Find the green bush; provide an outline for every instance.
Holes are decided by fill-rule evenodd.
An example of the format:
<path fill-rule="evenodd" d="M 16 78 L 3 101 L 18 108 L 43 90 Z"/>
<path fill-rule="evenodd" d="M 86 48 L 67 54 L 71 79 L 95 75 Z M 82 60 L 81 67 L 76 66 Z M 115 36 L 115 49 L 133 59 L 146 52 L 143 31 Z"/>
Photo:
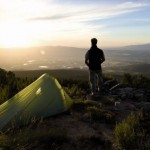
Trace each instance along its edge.
<path fill-rule="evenodd" d="M 30 79 L 30 80 L 26 78 L 19 78 L 15 77 L 15 74 L 13 72 L 9 71 L 8 72 L 3 69 L 0 68 L 0 104 L 1 104 L 13 96 L 28 85 L 34 80 L 32 79 Z"/>
<path fill-rule="evenodd" d="M 108 73 L 103 73 L 103 77 L 104 81 L 111 80 L 115 79 L 114 78 L 114 76 L 112 74 Z"/>
<path fill-rule="evenodd" d="M 132 75 L 127 73 L 125 74 L 124 74 L 121 81 L 123 84 L 127 84 L 132 87 L 137 88 L 144 88 L 149 89 L 150 87 L 149 88 L 150 82 L 150 78 L 146 77 L 141 74 Z"/>
<path fill-rule="evenodd" d="M 71 86 L 73 87 L 64 87 L 64 90 L 68 93 L 70 97 L 75 98 L 73 97 L 78 98 L 82 95 L 83 91 L 83 90 L 76 85 Z"/>
<path fill-rule="evenodd" d="M 115 123 L 115 114 L 113 112 L 100 108 L 99 108 L 95 106 L 90 106 L 86 108 L 88 113 L 89 111 L 91 114 L 91 119 L 94 121 L 103 122 L 111 124 Z"/>
<path fill-rule="evenodd" d="M 84 111 L 85 107 L 84 100 L 74 100 L 73 102 L 72 109 L 76 110 L 77 111 Z"/>
<path fill-rule="evenodd" d="M 102 103 L 92 100 L 85 100 L 84 103 L 86 106 L 94 106 L 100 108 L 102 107 Z"/>
<path fill-rule="evenodd" d="M 113 106 L 115 102 L 115 99 L 113 97 L 109 96 L 106 97 L 105 95 L 105 97 L 101 99 L 101 103 L 106 106 Z"/>
<path fill-rule="evenodd" d="M 136 148 L 137 140 L 137 131 L 139 123 L 140 117 L 141 119 L 141 115 L 140 113 L 136 115 L 132 113 L 128 116 L 128 118 L 127 119 L 116 125 L 114 133 L 115 139 L 115 144 L 121 149 L 126 149 L 128 150 Z"/>
<path fill-rule="evenodd" d="M 71 98 L 77 99 L 81 98 L 84 99 L 87 94 L 88 90 L 90 92 L 89 86 L 87 81 L 78 80 L 66 79 L 58 79 L 64 90 L 68 93 Z"/>

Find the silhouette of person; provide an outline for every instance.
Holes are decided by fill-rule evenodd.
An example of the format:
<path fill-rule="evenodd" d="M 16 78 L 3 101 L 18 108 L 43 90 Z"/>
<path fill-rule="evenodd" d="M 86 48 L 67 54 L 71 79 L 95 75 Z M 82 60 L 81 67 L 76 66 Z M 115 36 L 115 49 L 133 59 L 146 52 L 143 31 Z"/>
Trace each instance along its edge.
<path fill-rule="evenodd" d="M 99 49 L 97 46 L 97 40 L 96 38 L 92 38 L 91 41 L 91 47 L 87 52 L 85 55 L 85 63 L 89 68 L 89 79 L 91 90 L 91 95 L 93 95 L 97 94 L 101 92 L 103 83 L 102 70 L 101 64 L 105 61 L 105 57 L 103 51 L 104 50 Z"/>

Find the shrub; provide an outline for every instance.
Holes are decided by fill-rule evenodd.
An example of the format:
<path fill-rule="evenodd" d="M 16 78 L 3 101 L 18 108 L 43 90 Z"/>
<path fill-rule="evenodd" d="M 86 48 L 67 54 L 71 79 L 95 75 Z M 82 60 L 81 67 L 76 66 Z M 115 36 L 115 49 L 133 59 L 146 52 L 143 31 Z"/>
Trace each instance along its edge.
<path fill-rule="evenodd" d="M 34 80 L 32 79 L 30 79 L 30 80 L 26 78 L 19 78 L 15 77 L 15 74 L 13 72 L 9 71 L 8 72 L 3 69 L 0 68 L 0 104 L 1 104 L 13 96 L 28 85 Z"/>
<path fill-rule="evenodd" d="M 115 79 L 114 78 L 114 76 L 112 74 L 108 73 L 103 73 L 103 77 L 104 81 L 111 80 Z"/>
<path fill-rule="evenodd" d="M 9 139 L 7 135 L 1 134 L 0 135 L 0 149 L 3 148 L 7 148 L 7 147 L 9 143 Z"/>
<path fill-rule="evenodd" d="M 128 117 L 127 119 L 116 125 L 114 133 L 115 139 L 115 140 L 117 147 L 121 148 L 122 149 L 128 149 L 128 150 L 136 148 L 137 136 L 137 130 L 139 123 L 140 117 L 141 119 L 141 115 L 140 113 L 136 115 L 135 116 L 132 112 Z"/>
<path fill-rule="evenodd" d="M 74 100 L 72 107 L 74 110 L 80 111 L 84 111 L 85 107 L 84 100 Z"/>
<path fill-rule="evenodd" d="M 109 96 L 106 97 L 105 95 L 105 97 L 101 99 L 101 102 L 103 105 L 110 106 L 114 105 L 115 101 L 115 99 Z"/>
<path fill-rule="evenodd" d="M 137 88 L 149 88 L 150 80 L 150 78 L 146 77 L 141 74 L 133 75 L 127 73 L 123 75 L 121 83 L 122 81 L 123 84 L 127 84 L 132 87 Z"/>
<path fill-rule="evenodd" d="M 103 108 L 99 108 L 95 106 L 89 106 L 91 107 L 87 107 L 87 111 L 91 113 L 91 118 L 93 121 L 97 121 L 102 122 L 109 123 L 112 124 L 110 123 L 115 123 L 115 114 L 110 111 L 102 109 Z"/>
<path fill-rule="evenodd" d="M 34 130 L 31 129 L 27 129 L 21 130 L 17 133 L 15 134 L 4 135 L 0 135 L 0 149 L 40 149 L 39 146 L 43 145 L 41 149 L 49 149 L 53 148 L 53 143 L 55 143 L 55 146 L 58 147 L 62 144 L 68 141 L 68 136 L 66 131 L 57 129 L 44 129 L 38 128 Z"/>
<path fill-rule="evenodd" d="M 94 106 L 100 108 L 102 107 L 102 103 L 92 100 L 85 100 L 84 103 L 86 106 Z"/>

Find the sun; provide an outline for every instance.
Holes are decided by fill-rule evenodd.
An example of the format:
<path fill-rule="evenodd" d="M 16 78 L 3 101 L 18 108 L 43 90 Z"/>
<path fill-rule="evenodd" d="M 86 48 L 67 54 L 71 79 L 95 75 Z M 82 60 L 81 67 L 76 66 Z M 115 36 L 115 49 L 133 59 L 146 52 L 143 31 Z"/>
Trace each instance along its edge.
<path fill-rule="evenodd" d="M 19 47 L 27 47 L 32 45 L 32 41 L 28 33 L 28 31 L 26 27 L 22 24 L 16 23 L 3 23 L 1 26 L 0 33 L 1 31 L 0 38 L 0 47 L 8 48 Z"/>
<path fill-rule="evenodd" d="M 0 38 L 1 43 L 0 46 L 3 47 L 7 48 L 20 47 L 26 47 L 30 46 L 30 43 L 27 38 L 21 35 L 22 36 L 13 35 L 9 35 L 9 37 L 1 39 Z"/>

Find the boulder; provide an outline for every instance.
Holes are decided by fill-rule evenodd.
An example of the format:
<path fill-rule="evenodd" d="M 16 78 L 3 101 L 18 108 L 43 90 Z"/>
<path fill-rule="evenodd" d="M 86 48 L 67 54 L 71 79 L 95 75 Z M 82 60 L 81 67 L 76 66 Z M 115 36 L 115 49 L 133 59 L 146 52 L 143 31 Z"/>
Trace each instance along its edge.
<path fill-rule="evenodd" d="M 105 82 L 103 86 L 104 86 L 104 88 L 108 90 L 119 83 L 118 82 L 117 80 L 109 80 Z"/>
<path fill-rule="evenodd" d="M 150 112 L 150 102 L 143 102 L 136 104 L 136 107 L 139 109 L 141 109 L 145 112 Z"/>
<path fill-rule="evenodd" d="M 118 89 L 128 87 L 126 86 L 128 85 L 119 83 L 115 85 L 116 86 L 111 87 L 109 91 L 111 92 L 111 93 L 116 91 Z"/>
<path fill-rule="evenodd" d="M 134 96 L 134 92 L 133 94 L 134 89 L 129 87 L 124 87 L 124 85 L 121 85 L 119 84 L 110 89 L 110 94 L 112 95 L 116 95 L 122 99 L 132 99 Z"/>
<path fill-rule="evenodd" d="M 132 99 L 134 97 L 133 88 L 127 87 L 125 88 L 121 88 L 119 94 L 120 98 L 125 99 Z"/>
<path fill-rule="evenodd" d="M 143 102 L 141 101 L 147 102 L 149 100 L 149 96 L 147 95 L 147 91 L 143 89 L 137 89 L 135 90 L 134 91 L 134 96 L 133 100 L 137 102 Z"/>

